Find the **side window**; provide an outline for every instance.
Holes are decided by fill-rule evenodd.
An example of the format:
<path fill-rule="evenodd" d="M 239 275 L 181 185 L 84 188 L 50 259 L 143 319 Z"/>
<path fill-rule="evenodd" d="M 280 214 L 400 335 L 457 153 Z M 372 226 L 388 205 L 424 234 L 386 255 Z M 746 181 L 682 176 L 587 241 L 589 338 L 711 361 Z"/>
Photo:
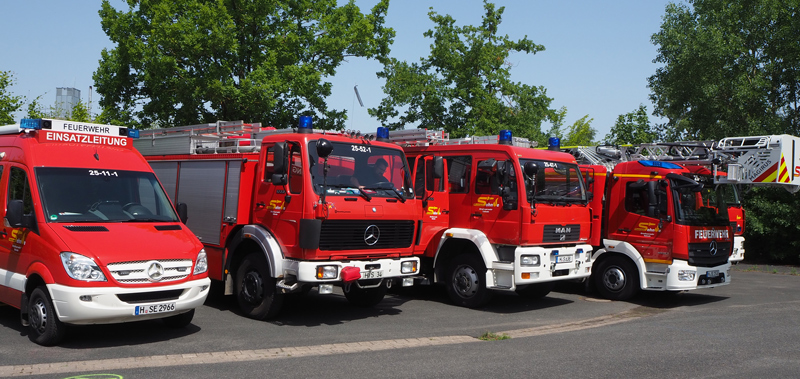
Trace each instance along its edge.
<path fill-rule="evenodd" d="M 293 194 L 299 194 L 302 190 L 304 174 L 302 164 L 302 156 L 300 146 L 296 144 L 291 144 L 291 149 L 289 159 L 289 191 Z"/>
<path fill-rule="evenodd" d="M 626 184 L 625 210 L 629 212 L 641 215 L 646 215 L 649 202 L 648 194 L 645 187 L 636 182 L 632 182 Z"/>
<path fill-rule="evenodd" d="M 491 170 L 481 169 L 480 167 L 483 160 L 478 162 L 478 168 L 476 173 L 475 182 L 475 194 L 499 194 L 498 191 L 493 191 L 493 186 L 496 190 L 497 186 L 497 181 L 496 177 Z"/>
<path fill-rule="evenodd" d="M 262 160 L 265 164 L 263 181 L 270 183 L 272 182 L 272 176 L 274 173 L 274 165 L 272 160 L 274 153 L 274 145 L 270 145 L 266 150 L 264 159 Z"/>
<path fill-rule="evenodd" d="M 23 200 L 23 214 L 28 215 L 33 213 L 33 205 L 30 187 L 25 171 L 17 167 L 11 167 L 10 172 L 8 195 L 8 201 L 17 200 Z"/>
<path fill-rule="evenodd" d="M 468 193 L 470 183 L 469 179 L 471 175 L 471 156 L 457 156 L 455 157 L 445 157 L 448 171 L 448 180 L 450 184 L 450 193 Z"/>

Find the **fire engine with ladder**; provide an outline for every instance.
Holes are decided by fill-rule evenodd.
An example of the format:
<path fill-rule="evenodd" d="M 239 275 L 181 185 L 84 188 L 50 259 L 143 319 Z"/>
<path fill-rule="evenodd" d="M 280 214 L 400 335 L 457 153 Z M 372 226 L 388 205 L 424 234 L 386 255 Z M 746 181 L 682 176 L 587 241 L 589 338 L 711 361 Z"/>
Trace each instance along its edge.
<path fill-rule="evenodd" d="M 313 130 L 311 117 L 301 116 L 298 128 L 282 130 L 234 121 L 170 128 L 143 130 L 134 145 L 146 157 L 173 200 L 188 204 L 196 216 L 189 218 L 187 225 L 201 240 L 208 255 L 209 277 L 223 282 L 226 295 L 235 294 L 242 312 L 248 317 L 259 319 L 274 317 L 281 308 L 285 294 L 307 291 L 315 286 L 322 294 L 333 293 L 333 286 L 342 286 L 345 297 L 353 304 L 368 306 L 378 303 L 393 284 L 412 286 L 420 265 L 413 246 L 418 216 L 405 155 L 401 148 L 385 141 L 387 129 L 379 130 L 379 135 Z"/>
<path fill-rule="evenodd" d="M 603 296 L 614 299 L 628 299 L 639 290 L 675 291 L 714 287 L 730 283 L 730 262 L 743 260 L 744 211 L 740 208 L 737 185 L 751 185 L 781 187 L 793 192 L 800 190 L 800 155 L 797 150 L 800 139 L 787 135 L 728 137 L 718 141 L 658 143 L 623 146 L 572 147 L 562 149 L 573 154 L 581 164 L 591 191 L 596 194 L 592 207 L 602 211 L 601 236 L 592 240 L 596 265 L 591 282 Z"/>
<path fill-rule="evenodd" d="M 512 136 L 510 131 L 503 131 L 500 135 L 452 139 L 445 132 L 422 129 L 391 131 L 390 140 L 404 147 L 414 180 L 414 193 L 418 202 L 419 231 L 413 246 L 421 260 L 421 276 L 424 283 L 443 283 L 452 302 L 458 305 L 473 308 L 485 305 L 496 291 L 514 291 L 529 298 L 539 298 L 547 295 L 559 280 L 587 278 L 591 274 L 590 243 L 592 218 L 588 195 L 577 163 L 569 154 L 531 149 L 531 143 L 525 139 Z"/>

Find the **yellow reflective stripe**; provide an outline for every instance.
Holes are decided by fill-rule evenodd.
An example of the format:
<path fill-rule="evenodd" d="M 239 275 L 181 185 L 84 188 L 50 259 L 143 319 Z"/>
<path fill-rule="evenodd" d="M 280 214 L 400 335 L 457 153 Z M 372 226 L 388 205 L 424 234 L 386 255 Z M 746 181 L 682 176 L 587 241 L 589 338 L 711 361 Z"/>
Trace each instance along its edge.
<path fill-rule="evenodd" d="M 664 178 L 660 175 L 650 176 L 652 175 L 632 174 L 614 174 L 615 177 L 636 178 L 646 178 L 661 179 Z"/>
<path fill-rule="evenodd" d="M 671 264 L 673 263 L 672 259 L 667 260 L 655 259 L 651 259 L 643 258 L 644 262 L 649 263 L 656 263 Z"/>

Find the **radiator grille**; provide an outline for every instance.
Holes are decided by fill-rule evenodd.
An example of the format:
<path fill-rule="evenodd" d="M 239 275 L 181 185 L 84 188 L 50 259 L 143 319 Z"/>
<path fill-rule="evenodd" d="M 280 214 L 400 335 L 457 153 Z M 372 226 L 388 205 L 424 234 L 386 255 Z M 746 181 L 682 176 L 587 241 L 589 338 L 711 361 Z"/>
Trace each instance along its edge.
<path fill-rule="evenodd" d="M 580 224 L 569 224 L 567 225 L 544 225 L 543 230 L 542 242 L 549 243 L 579 242 L 580 236 Z"/>
<path fill-rule="evenodd" d="M 411 246 L 414 233 L 414 221 L 354 220 L 326 220 L 322 223 L 319 246 L 320 250 L 368 250 L 394 248 L 405 248 Z M 379 234 L 375 235 L 376 228 Z"/>
<path fill-rule="evenodd" d="M 107 267 L 112 277 L 119 283 L 131 284 L 146 283 L 152 282 L 147 272 L 151 261 L 131 261 L 129 262 L 121 262 L 108 264 Z M 155 261 L 163 267 L 163 274 L 158 282 L 161 283 L 181 280 L 189 276 L 192 271 L 192 260 L 188 259 L 171 259 Z"/>
<path fill-rule="evenodd" d="M 688 245 L 689 251 L 688 250 L 689 258 L 688 263 L 693 266 L 700 267 L 712 267 L 721 265 L 727 262 L 731 251 L 731 242 L 717 242 L 711 243 L 705 242 L 703 243 L 691 243 Z"/>

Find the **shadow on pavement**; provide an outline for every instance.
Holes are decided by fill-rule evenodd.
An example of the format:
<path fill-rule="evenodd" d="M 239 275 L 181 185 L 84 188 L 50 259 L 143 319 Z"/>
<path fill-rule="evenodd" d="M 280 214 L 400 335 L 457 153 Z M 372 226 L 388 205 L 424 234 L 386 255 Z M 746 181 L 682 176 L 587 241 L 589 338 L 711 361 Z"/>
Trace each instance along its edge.
<path fill-rule="evenodd" d="M 672 292 L 652 291 L 641 291 L 632 299 L 626 302 L 647 307 L 662 309 L 667 309 L 685 306 L 700 306 L 730 299 L 726 296 L 717 296 L 695 291 Z M 554 290 L 556 292 L 583 296 L 594 301 L 613 301 L 601 298 L 593 289 L 587 287 L 585 283 L 574 281 L 565 281 L 557 284 Z"/>

